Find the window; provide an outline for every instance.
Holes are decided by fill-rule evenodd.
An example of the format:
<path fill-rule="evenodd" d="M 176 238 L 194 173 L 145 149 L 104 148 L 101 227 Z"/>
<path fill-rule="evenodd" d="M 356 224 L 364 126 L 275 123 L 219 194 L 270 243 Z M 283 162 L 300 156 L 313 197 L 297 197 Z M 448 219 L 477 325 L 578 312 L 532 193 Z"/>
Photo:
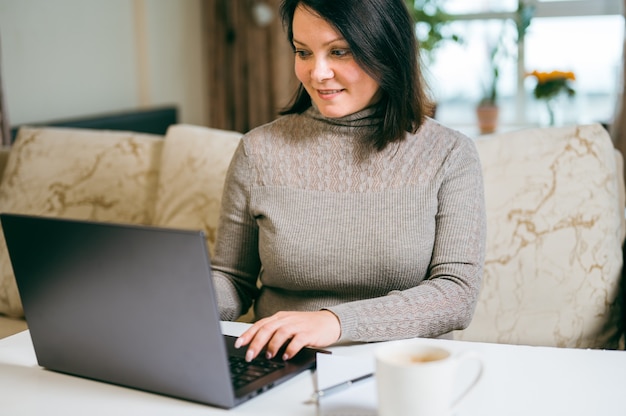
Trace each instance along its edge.
<path fill-rule="evenodd" d="M 489 48 L 500 38 L 506 43 L 506 56 L 502 61 L 498 83 L 498 103 L 501 109 L 500 125 L 526 125 L 541 124 L 544 112 L 541 103 L 532 97 L 533 80 L 525 77 L 526 72 L 534 70 L 548 71 L 555 70 L 572 71 L 576 74 L 575 97 L 564 102 L 563 123 L 608 122 L 612 119 L 621 86 L 622 51 L 624 39 L 624 23 L 621 0 L 554 0 L 532 1 L 535 8 L 534 16 L 526 32 L 523 48 L 518 49 L 514 18 L 518 5 L 517 0 L 445 0 L 446 11 L 457 18 L 449 28 L 463 37 L 463 44 L 447 43 L 435 52 L 434 60 L 425 71 L 438 105 L 437 118 L 450 126 L 475 125 L 474 107 L 481 98 L 487 70 Z"/>

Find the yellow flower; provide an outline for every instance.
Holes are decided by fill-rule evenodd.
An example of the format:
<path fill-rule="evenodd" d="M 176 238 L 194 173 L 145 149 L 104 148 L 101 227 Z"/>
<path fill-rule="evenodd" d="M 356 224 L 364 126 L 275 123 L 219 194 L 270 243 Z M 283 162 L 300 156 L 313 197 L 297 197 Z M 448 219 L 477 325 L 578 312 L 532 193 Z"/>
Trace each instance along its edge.
<path fill-rule="evenodd" d="M 545 83 L 552 80 L 562 79 L 575 81 L 576 79 L 574 72 L 569 71 L 560 71 L 556 70 L 549 72 L 542 72 L 536 70 L 527 75 L 535 76 L 539 84 L 540 83 Z"/>
<path fill-rule="evenodd" d="M 549 72 L 544 72 L 536 70 L 526 75 L 536 77 L 537 83 L 534 89 L 534 96 L 538 99 L 550 99 L 564 92 L 569 96 L 573 96 L 575 94 L 575 90 L 570 85 L 571 82 L 576 80 L 575 74 L 570 71 L 560 71 L 556 70 Z"/>

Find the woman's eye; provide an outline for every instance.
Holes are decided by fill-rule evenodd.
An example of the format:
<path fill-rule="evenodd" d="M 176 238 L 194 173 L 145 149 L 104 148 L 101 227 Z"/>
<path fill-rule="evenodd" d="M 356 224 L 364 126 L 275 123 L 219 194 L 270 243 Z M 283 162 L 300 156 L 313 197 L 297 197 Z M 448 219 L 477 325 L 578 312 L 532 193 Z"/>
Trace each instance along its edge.
<path fill-rule="evenodd" d="M 299 49 L 296 49 L 294 52 L 298 57 L 303 59 L 308 57 L 309 55 L 310 57 L 310 53 L 307 51 Z"/>
<path fill-rule="evenodd" d="M 332 55 L 338 57 L 342 57 L 346 56 L 350 54 L 350 50 L 348 49 L 334 49 L 336 50 L 332 50 L 331 53 Z"/>

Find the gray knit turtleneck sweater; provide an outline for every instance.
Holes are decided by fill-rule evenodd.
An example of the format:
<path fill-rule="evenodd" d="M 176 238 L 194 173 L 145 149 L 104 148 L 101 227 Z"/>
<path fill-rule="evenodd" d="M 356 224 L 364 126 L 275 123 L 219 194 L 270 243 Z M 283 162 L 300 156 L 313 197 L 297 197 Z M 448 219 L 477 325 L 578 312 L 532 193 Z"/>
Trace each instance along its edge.
<path fill-rule="evenodd" d="M 212 262 L 222 320 L 235 320 L 254 302 L 255 317 L 265 317 L 281 310 L 331 310 L 341 321 L 341 341 L 378 341 L 414 337 L 433 337 L 466 327 L 471 320 L 479 292 L 485 252 L 485 212 L 481 166 L 474 143 L 468 138 L 429 119 L 416 134 L 407 134 L 405 140 L 391 144 L 379 152 L 362 142 L 360 133 L 375 121 L 369 109 L 340 119 L 325 119 L 314 107 L 302 114 L 285 116 L 245 134 L 233 158 L 226 179 L 218 237 Z"/>

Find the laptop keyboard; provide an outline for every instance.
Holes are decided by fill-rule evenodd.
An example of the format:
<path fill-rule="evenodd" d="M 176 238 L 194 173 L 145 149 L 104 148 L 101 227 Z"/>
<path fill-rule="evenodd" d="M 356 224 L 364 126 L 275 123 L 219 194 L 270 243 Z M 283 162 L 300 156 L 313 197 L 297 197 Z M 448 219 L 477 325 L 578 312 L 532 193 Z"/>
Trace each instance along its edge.
<path fill-rule="evenodd" d="M 273 361 L 262 357 L 258 357 L 249 363 L 243 357 L 229 356 L 232 383 L 236 390 L 237 389 L 258 379 L 272 372 L 283 368 L 285 365 L 278 361 Z"/>

